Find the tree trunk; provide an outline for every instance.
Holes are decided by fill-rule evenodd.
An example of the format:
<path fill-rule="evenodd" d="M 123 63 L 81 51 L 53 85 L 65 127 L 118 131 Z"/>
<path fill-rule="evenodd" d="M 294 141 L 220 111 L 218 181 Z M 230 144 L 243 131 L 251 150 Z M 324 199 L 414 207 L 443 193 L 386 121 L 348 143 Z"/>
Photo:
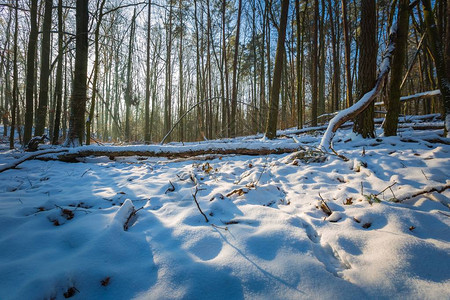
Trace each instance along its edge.
<path fill-rule="evenodd" d="M 397 132 L 398 117 L 400 112 L 401 83 L 403 75 L 403 71 L 406 57 L 409 21 L 409 0 L 399 0 L 398 5 L 397 37 L 396 46 L 393 57 L 391 79 L 389 87 L 389 95 L 386 102 L 387 112 L 385 122 L 383 127 L 385 136 L 395 136 Z"/>
<path fill-rule="evenodd" d="M 16 0 L 15 17 L 14 43 L 13 50 L 13 56 L 14 54 L 13 63 L 13 84 L 12 101 L 13 99 L 11 113 L 12 120 L 10 128 L 10 149 L 14 149 L 14 135 L 16 123 L 16 111 L 18 108 L 18 65 L 17 67 L 18 59 L 18 29 L 19 31 L 18 24 L 18 4 L 19 6 L 18 0 Z"/>
<path fill-rule="evenodd" d="M 11 100 L 10 81 L 10 38 L 12 18 L 12 13 L 13 9 L 11 7 L 9 10 L 8 24 L 7 27 L 5 43 L 5 61 L 6 59 L 5 68 L 5 81 L 4 98 L 5 102 L 2 113 L 2 118 L 4 130 L 3 132 L 3 136 L 7 136 L 8 127 L 9 121 L 9 108 Z"/>
<path fill-rule="evenodd" d="M 296 24 L 296 37 L 297 41 L 296 48 L 297 53 L 296 66 L 296 73 L 297 79 L 296 83 L 297 89 L 297 128 L 300 129 L 303 127 L 302 110 L 302 61 L 303 55 L 302 51 L 303 45 L 303 40 L 301 27 L 300 22 L 300 11 L 299 4 L 300 0 L 295 0 Z"/>
<path fill-rule="evenodd" d="M 132 64 L 133 60 L 132 60 L 134 44 L 135 25 L 136 21 L 136 9 L 135 7 L 131 23 L 130 35 L 128 52 L 127 69 L 127 82 L 125 98 L 126 111 L 125 120 L 125 140 L 130 142 L 131 135 L 130 120 L 132 97 L 133 97 L 132 92 Z"/>
<path fill-rule="evenodd" d="M 172 76 L 171 72 L 172 44 L 172 16 L 173 10 L 172 6 L 169 1 L 170 6 L 169 10 L 167 34 L 166 57 L 165 75 L 166 75 L 165 91 L 164 110 L 164 132 L 168 132 L 171 127 L 171 104 L 172 98 L 171 100 L 172 95 L 171 76 Z"/>
<path fill-rule="evenodd" d="M 89 115 L 86 124 L 86 145 L 90 145 L 91 133 L 91 127 L 93 127 L 93 122 L 95 109 L 97 89 L 98 70 L 99 62 L 99 40 L 100 28 L 103 16 L 103 8 L 106 0 L 101 0 L 100 7 L 98 11 L 98 18 L 95 30 L 94 37 L 94 56 L 93 77 L 91 103 L 89 111 Z"/>
<path fill-rule="evenodd" d="M 76 5 L 76 45 L 75 66 L 71 101 L 70 105 L 71 109 L 69 124 L 69 131 L 64 145 L 67 147 L 74 147 L 82 145 L 85 128 L 84 129 L 85 122 L 86 96 L 87 88 L 86 84 L 87 76 L 88 52 L 88 25 L 89 21 L 88 6 L 88 0 L 77 0 Z"/>
<path fill-rule="evenodd" d="M 238 5 L 238 10 L 237 23 L 235 43 L 234 51 L 233 68 L 232 88 L 231 111 L 230 127 L 231 137 L 236 136 L 236 127 L 237 95 L 237 64 L 239 49 L 240 26 L 241 21 L 242 5 L 242 0 L 239 0 Z"/>
<path fill-rule="evenodd" d="M 317 113 L 318 91 L 318 44 L 317 46 L 318 40 L 318 33 L 319 11 L 319 4 L 318 0 L 314 0 L 314 12 L 313 27 L 312 32 L 313 30 L 313 35 L 311 55 L 312 56 L 311 61 L 311 81 L 312 81 L 311 85 L 312 93 L 311 91 L 312 96 L 311 111 L 311 122 L 312 126 L 317 126 Z"/>
<path fill-rule="evenodd" d="M 228 63 L 226 43 L 226 1 L 222 1 L 222 32 L 223 40 L 222 38 L 223 47 L 222 52 L 223 50 L 224 75 L 225 73 L 225 107 L 224 105 L 225 110 L 226 111 L 222 112 L 226 114 L 226 121 L 223 128 L 227 138 L 229 135 L 229 127 L 227 123 L 231 123 L 230 116 L 229 93 L 229 84 Z"/>
<path fill-rule="evenodd" d="M 48 92 L 50 69 L 50 36 L 52 16 L 52 0 L 45 0 L 45 5 L 44 18 L 42 30 L 43 32 L 41 50 L 41 66 L 39 90 L 39 103 L 37 111 L 35 134 L 36 136 L 40 136 L 44 134 L 45 128 L 48 104 Z"/>
<path fill-rule="evenodd" d="M 429 43 L 429 46 L 434 59 L 436 69 L 436 73 L 438 81 L 438 86 L 440 90 L 444 101 L 445 115 L 445 135 L 450 138 L 450 72 L 449 67 L 446 68 L 445 62 L 449 60 L 448 57 L 444 59 L 444 46 L 436 28 L 436 24 L 431 5 L 430 0 L 422 0 L 424 11 L 424 16 Z M 449 8 L 446 13 L 450 13 Z M 447 45 L 450 41 L 446 41 Z M 445 48 L 448 49 L 449 45 Z"/>
<path fill-rule="evenodd" d="M 342 3 L 343 25 L 344 36 L 345 50 L 345 62 L 346 78 L 346 82 L 347 90 L 346 88 L 347 103 L 347 107 L 353 106 L 352 85 L 351 68 L 350 57 L 351 53 L 350 46 L 350 41 L 348 24 L 347 11 L 347 5 L 346 0 L 342 0 L 341 3 Z"/>
<path fill-rule="evenodd" d="M 35 79 L 34 75 L 35 71 L 35 61 L 37 38 L 38 34 L 37 23 L 37 8 L 38 0 L 32 0 L 30 8 L 30 32 L 28 42 L 27 56 L 26 79 L 26 103 L 24 135 L 24 139 L 23 142 L 25 146 L 31 138 L 32 134 L 33 123 L 34 115 L 33 117 L 34 100 L 33 102 Z"/>
<path fill-rule="evenodd" d="M 325 64 L 326 60 L 325 41 L 325 1 L 323 0 L 321 2 L 321 16 L 319 20 L 319 62 L 318 66 L 319 70 L 318 75 L 318 102 L 317 115 L 321 115 L 325 113 Z"/>
<path fill-rule="evenodd" d="M 260 47 L 260 59 L 261 57 L 260 66 L 260 99 L 259 104 L 260 114 L 259 129 L 261 133 L 264 129 L 265 124 L 266 108 L 266 102 L 265 97 L 266 99 L 265 70 L 265 47 L 266 29 L 266 25 L 268 9 L 265 5 L 264 10 L 262 22 L 262 39 Z"/>
<path fill-rule="evenodd" d="M 147 23 L 147 38 L 146 61 L 146 84 L 145 88 L 146 92 L 145 97 L 145 106 L 144 129 L 144 140 L 146 144 L 150 143 L 151 138 L 150 125 L 150 100 L 151 94 L 150 94 L 151 70 L 150 58 L 151 38 L 151 10 L 152 2 L 153 1 L 149 0 L 148 6 Z"/>
<path fill-rule="evenodd" d="M 360 98 L 366 93 L 372 89 L 376 80 L 377 58 L 377 53 L 376 30 L 377 25 L 376 6 L 376 0 L 361 0 L 361 20 L 360 49 L 358 76 L 358 98 Z M 354 132 L 361 134 L 363 138 L 374 137 L 374 106 L 372 101 L 364 111 L 355 118 Z"/>
<path fill-rule="evenodd" d="M 445 48 L 445 58 L 446 58 L 445 62 L 446 68 L 446 72 L 447 78 L 450 78 L 450 3 L 448 2 L 447 1 L 446 21 L 446 36 L 445 41 L 446 39 Z"/>
<path fill-rule="evenodd" d="M 285 49 L 285 40 L 286 34 L 287 18 L 289 7 L 289 0 L 282 0 L 280 22 L 278 36 L 277 47 L 275 61 L 273 81 L 273 85 L 271 91 L 270 103 L 269 108 L 267 125 L 265 134 L 267 138 L 272 139 L 276 138 L 277 120 L 278 116 L 279 96 L 281 81 L 283 65 Z"/>
<path fill-rule="evenodd" d="M 340 70 L 338 52 L 339 54 L 339 45 L 338 39 L 336 35 L 339 30 L 336 30 L 336 24 L 340 24 L 334 20 L 333 5 L 331 0 L 328 0 L 329 12 L 330 17 L 331 37 L 332 49 L 333 71 L 332 94 L 332 103 L 331 107 L 333 112 L 339 110 L 340 85 Z M 338 15 L 336 15 L 336 21 L 338 20 Z"/>
<path fill-rule="evenodd" d="M 183 115 L 184 111 L 184 105 L 183 101 L 184 96 L 183 91 L 183 32 L 184 28 L 183 19 L 183 1 L 179 0 L 180 28 L 179 54 L 179 116 Z M 180 131 L 179 137 L 181 142 L 184 141 L 184 121 L 181 121 L 180 126 Z"/>
<path fill-rule="evenodd" d="M 64 55 L 63 50 L 63 14 L 62 7 L 63 5 L 62 0 L 58 0 L 58 51 L 57 66 L 56 77 L 55 90 L 56 104 L 55 119 L 53 137 L 52 144 L 54 145 L 58 144 L 60 126 L 61 114 L 62 99 L 63 87 L 63 59 Z"/>

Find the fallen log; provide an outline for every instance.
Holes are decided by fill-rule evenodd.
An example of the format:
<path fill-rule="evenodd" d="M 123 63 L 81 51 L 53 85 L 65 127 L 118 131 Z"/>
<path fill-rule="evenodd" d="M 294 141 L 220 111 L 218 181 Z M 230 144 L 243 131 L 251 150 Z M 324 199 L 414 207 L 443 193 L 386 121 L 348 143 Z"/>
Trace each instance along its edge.
<path fill-rule="evenodd" d="M 0 166 L 0 173 L 7 170 L 16 168 L 17 166 L 26 161 L 29 160 L 36 158 L 41 155 L 42 155 L 65 152 L 70 151 L 67 149 L 46 149 L 48 150 L 43 150 L 30 153 L 26 154 L 18 159 L 4 165 Z"/>
<path fill-rule="evenodd" d="M 193 157 L 201 155 L 228 155 L 232 154 L 256 156 L 263 155 L 292 153 L 297 151 L 302 147 L 296 143 L 280 145 L 279 147 L 266 143 L 248 143 L 248 145 L 242 144 L 235 146 L 231 144 L 217 145 L 211 145 L 177 146 L 158 146 L 154 145 L 136 146 L 125 146 L 103 147 L 95 146 L 72 148 L 65 153 L 58 155 L 47 156 L 38 158 L 42 160 L 58 160 L 66 162 L 79 162 L 78 158 L 93 156 L 105 156 L 111 158 L 129 156 L 155 157 L 176 158 L 184 158 Z"/>

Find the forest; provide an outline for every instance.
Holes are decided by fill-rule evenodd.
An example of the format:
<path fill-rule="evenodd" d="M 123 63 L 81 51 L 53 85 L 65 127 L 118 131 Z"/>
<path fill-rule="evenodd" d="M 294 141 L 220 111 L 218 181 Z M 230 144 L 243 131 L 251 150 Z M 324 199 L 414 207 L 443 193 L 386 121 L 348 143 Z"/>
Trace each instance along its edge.
<path fill-rule="evenodd" d="M 370 104 L 359 117 L 355 130 L 365 136 L 373 136 L 372 118 L 386 116 L 385 134 L 396 135 L 398 114 L 449 114 L 448 77 L 450 67 L 448 17 L 447 1 L 373 1 L 366 7 L 358 1 L 285 1 L 285 15 L 279 1 L 156 1 L 143 2 L 121 1 L 35 1 L 8 1 L 0 5 L 1 18 L 0 105 L 5 136 L 16 132 L 22 145 L 27 145 L 31 137 L 46 134 L 53 144 L 61 144 L 75 132 L 79 143 L 104 142 L 159 142 L 176 125 L 168 140 L 177 141 L 196 141 L 264 133 L 272 138 L 276 129 L 299 128 L 326 123 L 334 113 L 351 106 L 373 87 L 389 42 L 389 34 L 396 23 L 396 44 L 389 83 L 384 79 L 377 98 L 377 105 Z M 433 91 L 402 101 L 400 97 Z"/>
<path fill-rule="evenodd" d="M 87 0 L 0 0 L 0 263 L 0 299 L 446 299 L 450 291 L 450 220 L 450 3 L 446 0 Z"/>

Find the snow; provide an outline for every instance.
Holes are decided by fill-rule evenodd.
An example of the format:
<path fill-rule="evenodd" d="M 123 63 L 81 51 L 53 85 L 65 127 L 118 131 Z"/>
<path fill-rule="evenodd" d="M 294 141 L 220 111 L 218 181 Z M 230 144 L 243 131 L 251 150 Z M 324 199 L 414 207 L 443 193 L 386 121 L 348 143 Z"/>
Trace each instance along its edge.
<path fill-rule="evenodd" d="M 329 154 L 322 163 L 286 159 L 292 154 L 259 156 L 231 155 L 180 161 L 155 158 L 141 160 L 131 157 L 112 160 L 105 158 L 86 158 L 80 163 L 33 160 L 25 161 L 16 168 L 0 172 L 0 299 L 64 299 L 70 290 L 74 299 L 349 299 L 367 298 L 446 299 L 450 292 L 450 189 L 412 197 L 417 192 L 450 185 L 450 146 L 446 144 L 431 144 L 422 139 L 442 135 L 442 130 L 416 130 L 400 129 L 400 136 L 363 139 L 348 130 L 336 131 L 334 150 L 350 159 L 346 161 Z M 213 147 L 284 147 L 306 145 L 317 150 L 321 136 L 299 134 L 292 138 L 280 138 L 273 141 L 261 141 L 259 136 L 204 143 L 185 143 L 188 149 L 205 149 Z M 27 154 L 0 146 L 0 168 Z M 131 148 L 162 147 L 176 151 L 184 147 L 173 142 L 165 146 L 135 146 Z M 321 196 L 333 212 L 329 217 L 320 208 Z M 205 221 L 192 197 L 197 189 L 196 200 L 210 222 Z M 136 215 L 125 232 L 123 225 L 135 209 Z M 105 146 L 110 151 L 116 151 L 114 146 Z"/>

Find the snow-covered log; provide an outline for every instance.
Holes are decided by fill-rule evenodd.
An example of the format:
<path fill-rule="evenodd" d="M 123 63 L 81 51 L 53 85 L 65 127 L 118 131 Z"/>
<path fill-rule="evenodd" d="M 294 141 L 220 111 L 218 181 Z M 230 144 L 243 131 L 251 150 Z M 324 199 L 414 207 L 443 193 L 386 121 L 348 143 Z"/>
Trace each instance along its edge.
<path fill-rule="evenodd" d="M 77 158 L 92 156 L 105 156 L 111 159 L 116 157 L 129 156 L 157 157 L 176 158 L 181 158 L 192 157 L 202 155 L 227 155 L 231 154 L 248 155 L 257 155 L 280 154 L 295 152 L 299 150 L 300 145 L 294 142 L 288 142 L 284 141 L 279 143 L 255 142 L 231 143 L 224 143 L 198 144 L 186 146 L 176 145 L 166 145 L 162 146 L 158 145 L 122 146 L 86 146 L 71 148 L 65 153 L 58 155 L 51 155 L 40 158 L 44 160 L 57 160 L 69 162 L 77 162 Z"/>
<path fill-rule="evenodd" d="M 415 100 L 431 98 L 435 96 L 441 95 L 441 93 L 439 89 L 436 90 L 428 91 L 411 95 L 400 97 L 400 101 L 403 102 L 405 102 Z M 386 104 L 383 102 L 377 102 L 376 101 L 375 106 L 381 106 Z"/>
<path fill-rule="evenodd" d="M 25 155 L 16 160 L 1 166 L 0 167 L 0 173 L 7 170 L 12 169 L 16 167 L 20 164 L 28 160 L 30 160 L 36 158 L 36 157 L 41 155 L 57 153 L 66 152 L 69 150 L 67 149 L 46 149 L 48 150 L 43 150 L 25 154 Z"/>
<path fill-rule="evenodd" d="M 396 22 L 392 27 L 389 38 L 389 43 L 386 49 L 375 85 L 373 89 L 365 94 L 363 97 L 352 106 L 339 112 L 330 122 L 323 136 L 319 147 L 326 152 L 330 149 L 333 136 L 337 129 L 346 122 L 354 118 L 368 107 L 380 93 L 387 79 L 391 66 L 391 62 L 394 50 L 395 50 L 395 44 L 397 28 Z"/>

